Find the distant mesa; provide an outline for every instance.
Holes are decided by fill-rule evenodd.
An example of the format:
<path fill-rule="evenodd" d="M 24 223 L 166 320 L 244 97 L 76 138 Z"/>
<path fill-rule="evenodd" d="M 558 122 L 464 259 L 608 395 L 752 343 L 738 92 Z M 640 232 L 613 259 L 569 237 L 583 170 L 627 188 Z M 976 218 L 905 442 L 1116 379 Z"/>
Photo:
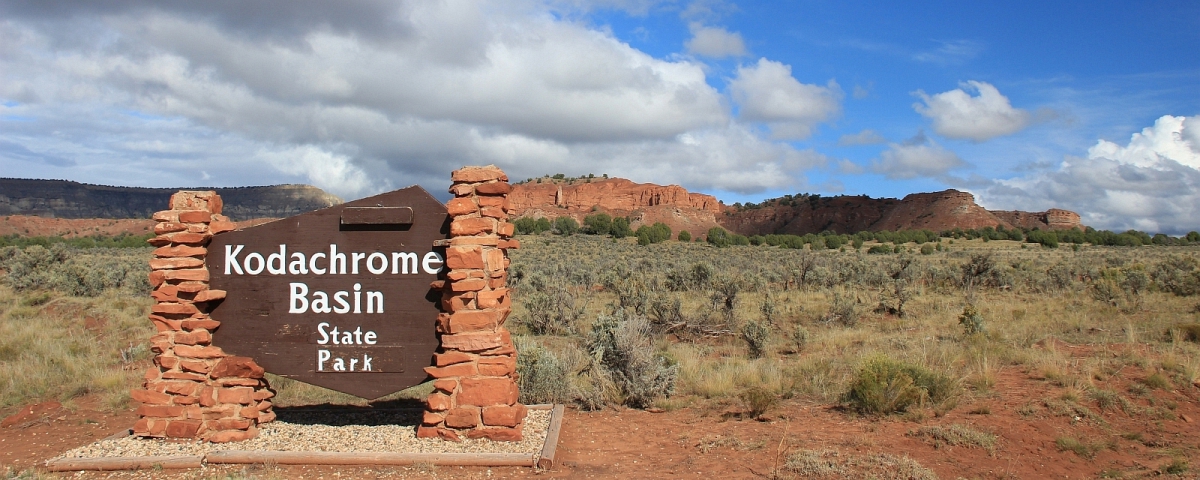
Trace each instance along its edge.
<path fill-rule="evenodd" d="M 195 188 L 148 188 L 101 186 L 61 180 L 44 180 L 0 178 L 0 215 L 22 215 L 69 219 L 101 218 L 110 219 L 148 219 L 155 212 L 161 210 L 170 195 L 179 190 L 214 190 L 224 199 L 224 214 L 236 221 L 245 221 L 258 218 L 283 218 L 342 203 L 341 199 L 310 185 L 286 185 L 222 188 L 201 187 Z"/>
<path fill-rule="evenodd" d="M 551 218 L 570 216 L 582 224 L 585 216 L 600 212 L 630 218 L 632 228 L 663 222 L 675 232 L 686 230 L 697 238 L 716 225 L 742 235 L 788 234 L 800 235 L 823 232 L 854 233 L 861 231 L 924 229 L 939 231 L 989 227 L 1055 229 L 1083 228 L 1078 213 L 1053 208 L 1044 212 L 990 211 L 979 206 L 971 194 L 955 190 L 911 194 L 902 199 L 847 196 L 793 195 L 749 205 L 725 205 L 711 195 L 692 193 L 677 185 L 639 184 L 623 178 L 543 178 L 515 184 L 509 198 L 513 217 Z M 8 216 L 0 227 L 0 233 L 80 235 L 121 230 L 139 234 L 149 230 L 152 223 L 91 222 L 85 225 L 70 219 L 145 219 L 163 207 L 166 198 L 180 189 L 99 186 L 58 180 L 0 179 L 0 215 Z M 215 190 L 225 199 L 224 213 L 245 226 L 252 220 L 283 218 L 342 203 L 341 199 L 310 185 L 278 185 L 274 186 L 194 189 Z"/>
<path fill-rule="evenodd" d="M 748 206 L 727 206 L 709 195 L 690 193 L 678 185 L 639 184 L 620 178 L 590 178 L 562 179 L 544 178 L 515 185 L 510 197 L 514 216 L 532 218 L 570 216 L 582 223 L 583 218 L 595 212 L 603 212 L 615 216 L 630 216 L 634 228 L 663 221 L 675 231 L 688 230 L 695 238 L 715 225 L 743 235 L 788 234 L 801 235 L 820 232 L 853 233 L 864 231 L 926 229 L 938 232 L 957 228 L 972 229 L 987 227 L 1055 229 L 1083 228 L 1078 213 L 1053 208 L 1045 212 L 989 211 L 975 203 L 973 195 L 953 189 L 940 192 L 910 194 L 902 200 L 861 196 L 824 197 L 817 195 L 787 196 Z"/>

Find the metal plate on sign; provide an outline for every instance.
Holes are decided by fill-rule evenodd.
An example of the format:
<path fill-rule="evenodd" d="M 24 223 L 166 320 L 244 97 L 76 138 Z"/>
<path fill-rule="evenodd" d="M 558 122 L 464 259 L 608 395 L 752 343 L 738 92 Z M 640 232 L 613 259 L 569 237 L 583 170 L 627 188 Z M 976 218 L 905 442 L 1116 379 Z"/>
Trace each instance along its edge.
<path fill-rule="evenodd" d="M 449 238 L 449 217 L 444 206 L 419 186 L 415 186 L 241 230 L 214 235 L 206 261 L 213 289 L 226 290 L 227 296 L 210 314 L 222 324 L 213 334 L 213 344 L 231 354 L 251 357 L 271 373 L 372 400 L 415 385 L 427 379 L 424 370 L 439 344 L 434 331 L 441 293 L 432 291 L 430 283 L 443 277 L 444 246 L 433 246 Z"/>

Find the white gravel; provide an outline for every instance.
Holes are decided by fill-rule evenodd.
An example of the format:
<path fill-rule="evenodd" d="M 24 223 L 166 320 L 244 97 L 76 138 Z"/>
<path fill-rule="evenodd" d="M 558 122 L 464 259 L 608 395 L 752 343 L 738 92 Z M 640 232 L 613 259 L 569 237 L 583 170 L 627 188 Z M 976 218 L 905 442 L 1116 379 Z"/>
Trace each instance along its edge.
<path fill-rule="evenodd" d="M 128 437 L 100 441 L 68 451 L 56 458 L 82 458 L 202 455 L 222 450 L 313 452 L 373 452 L 422 453 L 538 453 L 544 445 L 552 411 L 530 409 L 525 420 L 523 440 L 519 442 L 495 442 L 484 439 L 465 439 L 457 443 L 436 439 L 416 439 L 412 412 L 351 413 L 327 412 L 299 412 L 287 415 L 289 421 L 276 420 L 260 427 L 256 438 L 244 441 L 217 444 L 200 441 L 185 441 Z"/>

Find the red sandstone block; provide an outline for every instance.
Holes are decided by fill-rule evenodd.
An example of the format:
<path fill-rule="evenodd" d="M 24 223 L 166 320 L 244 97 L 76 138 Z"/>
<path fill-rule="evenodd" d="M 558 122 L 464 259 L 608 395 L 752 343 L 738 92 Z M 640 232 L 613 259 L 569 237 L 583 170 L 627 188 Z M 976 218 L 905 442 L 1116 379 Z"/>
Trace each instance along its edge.
<path fill-rule="evenodd" d="M 467 166 L 452 172 L 451 177 L 453 183 L 476 183 L 493 181 L 497 180 L 507 182 L 509 177 L 499 168 L 493 165 L 486 166 Z"/>
<path fill-rule="evenodd" d="M 507 217 L 507 214 L 501 208 L 495 207 L 481 207 L 480 212 L 481 216 L 486 217 L 499 219 L 503 219 Z"/>
<path fill-rule="evenodd" d="M 440 393 L 431 393 L 426 400 L 427 408 L 432 411 L 444 411 L 448 410 L 452 407 L 451 398 L 450 396 Z"/>
<path fill-rule="evenodd" d="M 164 210 L 152 214 L 152 219 L 157 222 L 173 222 L 178 223 L 178 217 L 181 212 L 172 210 Z"/>
<path fill-rule="evenodd" d="M 149 318 L 155 326 L 158 332 L 163 332 L 178 331 L 182 330 L 182 321 L 178 320 L 168 319 L 159 315 L 151 314 L 150 313 Z"/>
<path fill-rule="evenodd" d="M 207 330 L 197 330 L 196 331 L 186 332 L 176 332 L 174 335 L 174 340 L 177 345 L 196 345 L 207 344 L 211 342 L 211 336 Z"/>
<path fill-rule="evenodd" d="M 199 399 L 201 407 L 211 407 L 216 405 L 216 388 L 206 386 L 202 388 L 199 395 Z"/>
<path fill-rule="evenodd" d="M 506 376 L 516 371 L 516 361 L 514 357 L 507 356 L 490 357 L 481 357 L 478 363 L 478 367 L 480 375 L 489 376 Z"/>
<path fill-rule="evenodd" d="M 177 345 L 175 348 L 176 355 L 180 357 L 201 358 L 218 358 L 226 356 L 221 347 L 209 346 L 199 346 Z"/>
<path fill-rule="evenodd" d="M 166 290 L 159 288 L 151 292 L 151 297 L 159 302 L 179 302 L 179 299 L 176 294 L 177 289 L 172 289 Z M 160 287 L 169 285 L 163 283 Z"/>
<path fill-rule="evenodd" d="M 457 334 L 443 335 L 441 339 L 442 347 L 447 350 L 451 349 L 469 352 L 477 352 L 492 349 L 503 346 L 501 335 L 499 333 L 487 332 L 471 332 Z"/>
<path fill-rule="evenodd" d="M 137 409 L 135 413 L 140 416 L 145 417 L 170 418 L 183 416 L 185 410 L 184 406 L 163 405 L 157 405 L 143 404 Z"/>
<path fill-rule="evenodd" d="M 261 424 L 267 423 L 276 420 L 276 414 L 272 411 L 268 411 L 266 412 L 261 412 L 258 416 L 258 423 Z"/>
<path fill-rule="evenodd" d="M 467 270 L 468 278 L 473 278 L 482 279 L 487 276 L 483 270 Z"/>
<path fill-rule="evenodd" d="M 506 196 L 481 196 L 476 198 L 477 202 L 480 207 L 492 207 L 505 208 L 507 204 Z"/>
<path fill-rule="evenodd" d="M 422 425 L 439 425 L 444 420 L 444 416 L 441 414 L 428 411 L 423 412 Z"/>
<path fill-rule="evenodd" d="M 433 386 L 436 390 L 444 392 L 449 394 L 454 392 L 457 387 L 459 381 L 452 379 L 439 379 L 434 381 Z"/>
<path fill-rule="evenodd" d="M 475 186 L 475 192 L 480 195 L 486 195 L 493 196 L 506 195 L 512 191 L 511 185 L 505 182 L 501 182 L 490 182 Z"/>
<path fill-rule="evenodd" d="M 501 270 L 505 267 L 504 263 L 505 257 L 504 251 L 498 248 L 493 248 L 485 252 L 483 256 L 486 267 L 480 267 L 492 271 Z"/>
<path fill-rule="evenodd" d="M 204 261 L 198 258 L 192 257 L 170 257 L 166 258 L 154 258 L 149 261 L 150 268 L 154 270 L 170 269 L 191 268 L 199 267 L 204 265 Z"/>
<path fill-rule="evenodd" d="M 142 389 L 135 389 L 130 391 L 131 398 L 135 401 L 145 404 L 151 404 L 156 405 L 167 404 L 171 402 L 172 396 L 164 393 Z"/>
<path fill-rule="evenodd" d="M 175 420 L 168 423 L 165 433 L 167 437 L 176 438 L 196 438 L 202 425 L 202 421 L 198 420 Z"/>
<path fill-rule="evenodd" d="M 178 217 L 178 221 L 185 223 L 209 223 L 212 219 L 212 214 L 206 211 L 185 211 L 183 212 L 179 212 Z"/>
<path fill-rule="evenodd" d="M 252 405 L 253 406 L 247 406 L 239 410 L 239 414 L 244 418 L 257 418 L 259 411 L 256 407 Z"/>
<path fill-rule="evenodd" d="M 234 377 L 225 377 L 223 378 L 216 379 L 216 383 L 221 386 L 231 387 L 234 386 L 241 386 L 257 388 L 262 386 L 262 380 L 258 379 L 254 379 Z"/>
<path fill-rule="evenodd" d="M 208 282 L 210 278 L 208 270 L 205 268 L 196 268 L 192 269 L 162 270 L 165 280 L 194 281 Z M 181 285 L 180 290 L 184 290 Z"/>
<path fill-rule="evenodd" d="M 468 362 L 441 367 L 424 367 L 424 370 L 431 376 L 435 378 L 458 377 L 475 375 L 478 373 L 474 362 Z"/>
<path fill-rule="evenodd" d="M 448 411 L 445 418 L 445 425 L 452 428 L 473 428 L 479 425 L 480 421 L 480 408 L 471 406 L 460 406 Z"/>
<path fill-rule="evenodd" d="M 194 245 L 200 245 L 208 242 L 212 234 L 187 232 L 176 232 L 157 236 L 150 240 L 165 240 L 170 243 Z"/>
<path fill-rule="evenodd" d="M 253 407 L 258 411 L 268 411 L 273 407 L 273 403 L 268 401 L 260 401 Z"/>
<path fill-rule="evenodd" d="M 438 333 L 449 333 L 449 314 L 445 313 L 440 313 L 435 320 L 435 331 Z"/>
<path fill-rule="evenodd" d="M 213 191 L 179 191 L 171 196 L 170 201 L 171 210 L 201 210 L 216 214 L 221 213 L 223 203 L 220 197 Z"/>
<path fill-rule="evenodd" d="M 451 282 L 459 281 L 468 278 L 467 272 L 463 270 L 458 270 L 456 271 L 452 271 L 447 274 L 447 279 Z"/>
<path fill-rule="evenodd" d="M 198 403 L 198 399 L 194 397 L 182 396 L 173 396 L 173 402 L 178 405 L 192 405 Z"/>
<path fill-rule="evenodd" d="M 452 246 L 478 245 L 481 246 L 495 246 L 500 241 L 497 237 L 490 235 L 485 235 L 483 236 L 461 236 L 452 238 L 450 244 Z"/>
<path fill-rule="evenodd" d="M 480 331 L 493 331 L 500 321 L 500 312 L 493 310 L 465 310 L 451 314 L 450 322 L 450 333 L 456 334 L 458 333 Z"/>
<path fill-rule="evenodd" d="M 189 331 L 202 329 L 211 331 L 220 326 L 220 322 L 209 319 L 204 320 L 188 319 L 181 322 L 182 328 Z"/>
<path fill-rule="evenodd" d="M 508 441 L 517 442 L 522 440 L 522 433 L 520 429 L 514 428 L 508 428 L 503 427 L 499 428 L 483 428 L 471 430 L 468 434 L 468 438 L 476 439 L 481 438 L 487 438 L 493 441 Z"/>
<path fill-rule="evenodd" d="M 513 224 L 505 222 L 498 225 L 496 228 L 495 232 L 499 235 L 503 237 L 510 237 L 514 235 L 515 231 L 515 227 Z"/>
<path fill-rule="evenodd" d="M 207 252 L 207 248 L 182 245 L 162 246 L 153 251 L 154 257 L 203 257 Z"/>
<path fill-rule="evenodd" d="M 203 374 L 207 374 L 211 368 L 208 363 L 200 361 L 185 361 L 180 361 L 180 366 L 183 370 Z"/>
<path fill-rule="evenodd" d="M 250 378 L 257 379 L 263 377 L 265 370 L 249 357 L 234 356 L 223 358 L 218 361 L 214 367 L 210 375 L 214 378 L 229 377 Z"/>
<path fill-rule="evenodd" d="M 201 375 L 192 373 L 180 372 L 175 372 L 164 372 L 161 377 L 165 380 L 188 380 L 196 382 L 201 382 L 207 379 L 206 375 Z"/>
<path fill-rule="evenodd" d="M 223 430 L 208 433 L 205 438 L 207 441 L 215 443 L 224 443 L 248 440 L 256 437 L 257 433 L 257 428 L 252 427 L 246 430 Z"/>
<path fill-rule="evenodd" d="M 506 285 L 506 276 L 502 276 L 491 278 L 488 282 L 488 287 L 495 289 L 504 288 Z"/>
<path fill-rule="evenodd" d="M 234 230 L 236 229 L 236 224 L 232 222 L 228 221 L 214 221 L 209 224 L 209 232 L 212 234 L 216 234 Z"/>
<path fill-rule="evenodd" d="M 201 408 L 195 407 L 188 411 L 189 418 L 198 418 L 208 420 L 218 420 L 224 418 L 231 418 L 236 417 L 239 412 L 243 407 L 236 404 L 219 404 L 212 407 Z"/>
<path fill-rule="evenodd" d="M 203 234 L 208 232 L 208 228 L 207 225 L 201 224 L 191 224 L 187 226 L 187 231 L 193 233 L 198 233 Z"/>
<path fill-rule="evenodd" d="M 434 366 L 441 367 L 470 361 L 475 358 L 474 356 L 466 353 L 453 351 L 442 353 L 434 353 Z"/>
<path fill-rule="evenodd" d="M 458 197 L 451 200 L 445 205 L 450 216 L 459 216 L 472 214 L 478 212 L 478 207 L 471 198 Z"/>
<path fill-rule="evenodd" d="M 160 235 L 187 230 L 187 226 L 180 223 L 166 222 L 155 223 L 153 230 L 156 235 Z"/>
<path fill-rule="evenodd" d="M 430 283 L 430 289 L 436 291 L 444 289 L 446 282 L 443 280 L 435 280 Z"/>
<path fill-rule="evenodd" d="M 270 390 L 263 388 L 264 389 L 256 390 L 253 396 L 254 400 L 264 403 L 270 403 L 268 402 L 262 402 L 267 399 L 275 397 L 275 393 Z"/>
<path fill-rule="evenodd" d="M 152 306 L 151 312 L 158 314 L 181 315 L 189 315 L 200 312 L 193 304 L 168 303 L 157 303 Z"/>
<path fill-rule="evenodd" d="M 200 303 L 224 299 L 228 293 L 223 290 L 203 290 L 205 291 L 198 292 L 193 299 L 193 302 Z"/>
<path fill-rule="evenodd" d="M 499 306 L 501 299 L 507 295 L 509 289 L 503 288 L 492 290 L 483 290 L 477 293 L 477 297 L 478 308 L 494 308 Z"/>
<path fill-rule="evenodd" d="M 211 420 L 207 422 L 207 425 L 210 430 L 245 430 L 254 424 L 251 420 L 243 418 L 222 418 L 215 421 Z"/>
<path fill-rule="evenodd" d="M 457 396 L 458 405 L 490 406 L 495 405 L 511 405 L 516 403 L 518 392 L 516 384 L 511 378 L 505 377 L 501 378 L 465 378 L 461 380 L 461 390 Z"/>
<path fill-rule="evenodd" d="M 167 357 L 159 355 L 155 357 L 155 363 L 164 369 L 172 369 L 179 365 L 179 359 L 175 357 Z"/>
<path fill-rule="evenodd" d="M 416 434 L 417 438 L 438 438 L 437 428 L 423 425 L 418 426 Z"/>
<path fill-rule="evenodd" d="M 231 388 L 220 388 L 216 389 L 218 403 L 233 403 L 247 405 L 253 402 L 253 389 L 249 387 L 233 387 Z"/>
<path fill-rule="evenodd" d="M 467 295 L 454 295 L 456 296 L 444 297 L 441 301 L 443 310 L 451 313 L 463 310 L 473 309 L 472 299 Z"/>
<path fill-rule="evenodd" d="M 451 235 L 456 236 L 477 235 L 483 233 L 495 232 L 497 220 L 493 218 L 488 218 L 476 217 L 472 218 L 464 217 L 458 217 L 453 220 L 451 224 Z"/>
<path fill-rule="evenodd" d="M 134 436 L 143 437 L 150 436 L 149 429 L 149 419 L 145 418 L 139 418 L 135 423 L 135 424 L 132 428 Z"/>
<path fill-rule="evenodd" d="M 197 281 L 184 281 L 177 284 L 178 291 L 185 293 L 195 293 L 209 289 L 208 288 L 207 280 L 199 280 Z"/>
<path fill-rule="evenodd" d="M 446 259 L 445 264 L 447 268 L 458 270 L 461 269 L 480 269 L 484 268 L 484 257 L 480 246 L 449 246 L 446 251 Z"/>
<path fill-rule="evenodd" d="M 161 372 L 158 367 L 151 367 L 147 369 L 144 375 L 145 381 L 149 382 L 154 381 L 160 378 Z"/>
<path fill-rule="evenodd" d="M 165 271 L 157 270 L 149 272 L 148 276 L 149 282 L 152 287 L 157 287 L 162 284 L 165 280 Z"/>
<path fill-rule="evenodd" d="M 519 240 L 515 239 L 510 239 L 508 240 L 499 241 L 497 245 L 499 248 L 506 249 L 519 249 L 520 245 Z"/>
<path fill-rule="evenodd" d="M 488 284 L 488 281 L 480 279 L 464 279 L 451 283 L 451 291 L 456 292 L 476 291 L 481 290 Z"/>
<path fill-rule="evenodd" d="M 525 405 L 519 403 L 511 406 L 493 406 L 485 407 L 482 412 L 483 424 L 491 426 L 515 427 L 521 424 L 527 413 L 527 409 Z"/>
<path fill-rule="evenodd" d="M 450 187 L 448 191 L 458 197 L 462 197 L 471 195 L 474 193 L 474 189 L 473 185 L 467 184 L 456 184 Z"/>

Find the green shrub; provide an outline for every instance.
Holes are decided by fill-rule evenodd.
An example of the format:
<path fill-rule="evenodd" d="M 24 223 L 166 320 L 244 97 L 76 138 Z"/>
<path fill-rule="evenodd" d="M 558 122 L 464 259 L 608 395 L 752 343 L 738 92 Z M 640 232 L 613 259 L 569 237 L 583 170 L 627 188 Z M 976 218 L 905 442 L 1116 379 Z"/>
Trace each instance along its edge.
<path fill-rule="evenodd" d="M 611 315 L 600 315 L 592 327 L 587 343 L 588 351 L 609 374 L 620 391 L 622 403 L 635 408 L 643 408 L 651 406 L 655 398 L 671 394 L 678 376 L 678 366 L 668 361 L 666 357 L 655 351 L 650 338 L 650 325 L 645 317 L 618 308 Z"/>
<path fill-rule="evenodd" d="M 965 334 L 969 336 L 984 333 L 984 319 L 976 307 L 972 304 L 968 303 L 964 308 L 962 312 L 959 316 L 959 323 L 962 327 Z"/>
<path fill-rule="evenodd" d="M 650 226 L 640 226 L 635 233 L 638 238 L 639 245 L 646 245 L 660 243 L 669 239 L 671 234 L 671 228 L 664 223 L 658 222 Z"/>
<path fill-rule="evenodd" d="M 928 403 L 939 404 L 951 398 L 957 390 L 956 382 L 947 376 L 935 373 L 922 367 L 892 360 L 884 356 L 876 356 L 867 360 L 856 374 L 843 398 L 843 402 L 849 407 L 862 413 L 873 414 L 888 414 L 906 411 L 910 407 Z"/>
<path fill-rule="evenodd" d="M 578 222 L 573 218 L 569 216 L 562 216 L 554 219 L 554 232 L 560 235 L 569 236 L 578 232 L 579 228 Z"/>
<path fill-rule="evenodd" d="M 792 330 L 790 336 L 791 343 L 795 347 L 795 351 L 799 353 L 803 351 L 807 345 L 810 337 L 809 331 L 801 324 L 797 323 Z"/>
<path fill-rule="evenodd" d="M 681 230 L 678 235 L 677 239 L 681 242 L 690 242 L 692 239 L 691 234 L 686 230 Z"/>
<path fill-rule="evenodd" d="M 748 353 L 750 358 L 761 358 L 766 354 L 770 335 L 770 331 L 765 322 L 751 321 L 746 321 L 741 328 L 741 337 L 747 343 Z"/>
<path fill-rule="evenodd" d="M 520 401 L 525 404 L 560 403 L 570 400 L 569 370 L 556 355 L 542 346 L 535 340 L 514 335 L 515 345 L 518 351 L 517 362 L 518 383 L 520 392 Z"/>
<path fill-rule="evenodd" d="M 630 223 L 628 217 L 618 217 L 613 219 L 609 234 L 614 238 L 625 238 L 633 235 L 633 232 L 630 227 Z"/>
<path fill-rule="evenodd" d="M 745 389 L 739 396 L 747 409 L 750 418 L 761 418 L 767 411 L 778 403 L 778 396 L 769 390 L 760 386 L 756 386 Z"/>
<path fill-rule="evenodd" d="M 605 213 L 598 213 L 589 215 L 584 218 L 584 229 L 586 233 L 597 235 L 607 235 L 611 232 L 613 220 L 611 216 Z"/>

